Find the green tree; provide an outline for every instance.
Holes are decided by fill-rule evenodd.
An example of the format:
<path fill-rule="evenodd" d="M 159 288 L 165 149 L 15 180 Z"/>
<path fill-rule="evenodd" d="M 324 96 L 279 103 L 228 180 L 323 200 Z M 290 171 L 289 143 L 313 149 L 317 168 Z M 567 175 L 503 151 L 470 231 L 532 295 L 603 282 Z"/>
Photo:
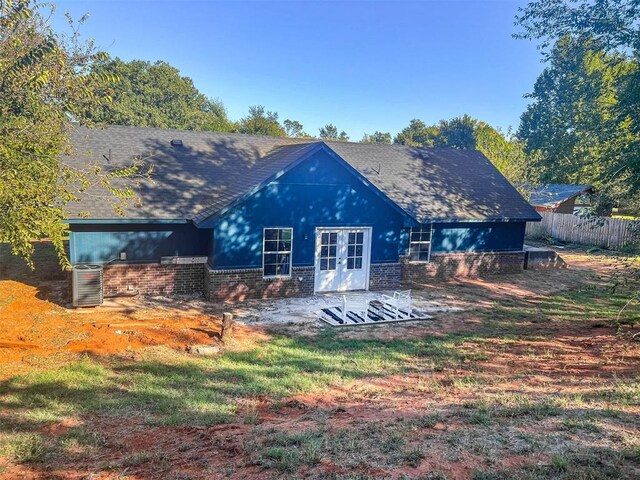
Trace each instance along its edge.
<path fill-rule="evenodd" d="M 592 183 L 599 187 L 597 207 L 600 213 L 606 213 L 615 203 L 622 202 L 640 212 L 640 68 L 640 3 L 636 0 L 609 1 L 605 0 L 537 0 L 522 8 L 515 22 L 521 29 L 515 37 L 538 41 L 548 66 L 538 79 L 531 97 L 533 101 L 521 119 L 520 133 L 526 142 L 529 151 L 541 152 L 540 160 L 533 166 L 543 179 L 572 179 L 586 183 Z"/>
<path fill-rule="evenodd" d="M 108 124 L 193 130 L 230 131 L 232 126 L 228 119 L 224 105 L 218 100 L 208 98 L 197 89 L 189 77 L 181 76 L 179 70 L 163 61 L 151 62 L 139 60 L 128 62 L 116 58 L 98 66 L 100 72 L 118 78 L 118 82 L 108 86 L 112 91 L 112 102 L 94 106 L 86 112 L 85 116 L 91 120 Z"/>
<path fill-rule="evenodd" d="M 381 144 L 392 144 L 392 137 L 390 132 L 384 132 L 377 131 L 370 135 L 365 133 L 360 143 Z"/>
<path fill-rule="evenodd" d="M 476 149 L 475 130 L 478 122 L 466 114 L 449 120 L 444 120 L 440 121 L 437 128 L 438 132 L 434 140 L 434 146 L 453 148 L 466 149 Z"/>
<path fill-rule="evenodd" d="M 117 188 L 109 181 L 115 177 L 134 176 L 144 171 L 140 164 L 106 171 L 94 166 L 89 172 L 75 170 L 64 163 L 64 155 L 70 153 L 69 132 L 72 126 L 68 119 L 81 118 L 87 110 L 100 107 L 110 100 L 104 89 L 107 84 L 115 79 L 101 72 L 99 68 L 108 57 L 103 52 L 96 52 L 91 42 L 82 42 L 74 25 L 71 35 L 58 34 L 52 30 L 48 20 L 50 13 L 29 0 L 0 1 L 0 172 L 0 242 L 10 243 L 14 254 L 22 256 L 31 266 L 32 240 L 44 237 L 50 238 L 58 253 L 63 266 L 69 265 L 64 253 L 63 239 L 68 229 L 63 222 L 65 205 L 77 198 L 78 193 L 99 184 L 125 203 L 135 196 L 130 183 Z M 94 94 L 97 87 L 101 87 L 101 95 Z"/>
<path fill-rule="evenodd" d="M 264 106 L 259 105 L 249 107 L 249 114 L 239 121 L 238 130 L 241 133 L 259 135 L 265 135 L 283 137 L 287 135 L 285 128 L 279 123 L 277 112 L 267 111 Z"/>
<path fill-rule="evenodd" d="M 502 133 L 486 123 L 482 121 L 477 121 L 474 132 L 475 148 L 483 153 L 502 174 L 514 184 L 519 184 L 530 183 L 533 181 L 527 176 L 528 172 L 526 167 L 528 160 L 524 147 L 524 142 L 512 136 L 509 131 L 506 136 Z"/>
<path fill-rule="evenodd" d="M 423 121 L 415 119 L 394 138 L 394 143 L 412 146 L 440 147 L 479 150 L 510 180 L 516 184 L 525 181 L 525 168 L 526 158 L 523 143 L 514 138 L 508 138 L 503 134 L 486 123 L 472 118 L 466 114 L 449 120 L 442 120 L 437 125 L 427 126 Z"/>
<path fill-rule="evenodd" d="M 589 37 L 607 51 L 616 50 L 638 50 L 640 46 L 640 2 L 636 0 L 534 0 L 525 7 L 520 7 L 515 23 L 522 29 L 513 36 L 522 39 L 537 40 L 542 51 L 547 58 L 553 53 L 549 50 L 558 40 L 568 35 L 574 37 Z"/>
<path fill-rule="evenodd" d="M 336 141 L 348 141 L 349 138 L 345 131 L 338 132 L 338 130 L 336 126 L 332 124 L 328 124 L 319 129 L 319 135 L 323 140 Z"/>
<path fill-rule="evenodd" d="M 598 189 L 597 208 L 598 214 L 608 214 L 617 202 L 637 203 L 640 192 L 640 158 L 637 149 L 639 139 L 634 116 L 630 114 L 628 106 L 621 108 L 620 97 L 629 91 L 628 80 L 638 69 L 638 63 L 619 53 L 607 53 L 597 41 L 589 38 L 573 38 L 566 35 L 556 43 L 549 56 L 549 64 L 538 78 L 529 97 L 532 101 L 522 116 L 518 136 L 526 142 L 527 152 L 533 154 L 529 166 L 539 183 L 584 183 L 593 185 Z"/>
<path fill-rule="evenodd" d="M 284 128 L 288 137 L 297 138 L 310 138 L 310 135 L 304 131 L 303 124 L 298 121 L 287 119 L 285 119 L 283 123 Z"/>
<path fill-rule="evenodd" d="M 393 142 L 399 144 L 410 146 L 434 146 L 435 139 L 438 134 L 438 128 L 435 126 L 428 126 L 422 121 L 418 119 L 412 119 L 409 125 L 395 136 Z"/>

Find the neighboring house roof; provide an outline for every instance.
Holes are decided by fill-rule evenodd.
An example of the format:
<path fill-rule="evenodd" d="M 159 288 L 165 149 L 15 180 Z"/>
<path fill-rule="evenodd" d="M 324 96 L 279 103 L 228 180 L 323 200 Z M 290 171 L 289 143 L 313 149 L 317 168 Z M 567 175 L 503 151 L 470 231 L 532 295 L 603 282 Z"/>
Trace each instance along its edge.
<path fill-rule="evenodd" d="M 76 168 L 85 169 L 92 165 L 125 165 L 136 155 L 153 163 L 152 179 L 142 181 L 137 191 L 142 204 L 125 209 L 126 219 L 188 219 L 198 222 L 219 212 L 284 172 L 317 150 L 324 149 L 350 166 L 355 173 L 368 182 L 413 218 L 421 222 L 437 220 L 461 221 L 538 220 L 539 216 L 514 188 L 481 153 L 476 151 L 349 143 L 235 134 L 117 126 L 101 129 L 74 128 L 72 138 L 75 154 L 64 162 Z M 118 219 L 111 205 L 113 201 L 108 195 L 93 192 L 66 206 L 70 221 L 87 213 L 91 219 Z M 183 146 L 171 146 L 171 139 L 183 141 Z"/>
<path fill-rule="evenodd" d="M 538 187 L 532 190 L 530 200 L 530 205 L 549 208 L 554 208 L 566 201 L 581 194 L 592 191 L 593 187 L 589 185 L 559 184 L 550 184 Z"/>

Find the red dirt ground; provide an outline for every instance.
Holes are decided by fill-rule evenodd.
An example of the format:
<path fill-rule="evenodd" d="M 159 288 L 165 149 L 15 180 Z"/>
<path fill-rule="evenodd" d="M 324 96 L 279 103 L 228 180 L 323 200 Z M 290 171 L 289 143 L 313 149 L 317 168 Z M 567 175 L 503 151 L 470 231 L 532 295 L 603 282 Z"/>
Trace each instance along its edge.
<path fill-rule="evenodd" d="M 127 307 L 120 308 L 68 309 L 46 300 L 37 298 L 37 287 L 14 281 L 0 281 L 0 321 L 2 325 L 0 332 L 0 379 L 30 371 L 39 366 L 51 367 L 53 363 L 64 363 L 78 354 L 107 355 L 123 355 L 146 347 L 160 345 L 183 351 L 192 345 L 219 344 L 220 324 L 217 318 L 192 312 L 156 312 L 150 309 Z M 237 343 L 253 342 L 265 337 L 258 329 L 238 325 L 234 337 Z"/>
<path fill-rule="evenodd" d="M 257 424 L 262 429 L 274 428 L 292 432 L 318 427 L 317 415 L 324 416 L 323 425 L 332 432 L 342 428 L 355 430 L 376 422 L 394 423 L 429 412 L 444 412 L 445 421 L 421 429 L 416 435 L 433 437 L 433 448 L 416 468 L 405 466 L 391 470 L 362 465 L 357 472 L 375 478 L 416 478 L 437 470 L 451 479 L 470 479 L 475 468 L 488 462 L 482 454 L 465 453 L 463 458 L 450 458 L 451 448 L 445 441 L 446 435 L 471 429 L 455 412 L 465 404 L 495 393 L 517 393 L 534 398 L 561 392 L 565 395 L 583 395 L 607 380 L 635 376 L 640 370 L 640 347 L 630 341 L 621 341 L 612 327 L 593 327 L 589 322 L 602 319 L 585 319 L 575 323 L 525 324 L 522 330 L 531 333 L 531 340 L 514 342 L 499 338 L 486 338 L 483 343 L 468 342 L 458 347 L 463 351 L 487 354 L 485 360 L 421 376 L 413 374 L 368 379 L 355 389 L 334 388 L 320 394 L 289 397 L 277 410 L 268 398 L 256 398 Z M 184 351 L 189 345 L 218 343 L 219 323 L 216 318 L 191 312 L 172 312 L 124 307 L 120 309 L 69 310 L 38 296 L 38 287 L 19 282 L 0 279 L 0 377 L 5 378 L 67 361 L 85 353 L 102 356 L 128 356 L 148 346 L 161 345 Z M 253 464 L 245 443 L 256 436 L 256 426 L 239 420 L 229 424 L 207 427 L 160 427 L 147 425 L 143 420 L 92 416 L 82 421 L 104 436 L 107 444 L 98 457 L 54 465 L 49 472 L 35 471 L 28 466 L 12 465 L 0 475 L 0 479 L 29 478 L 85 478 L 100 479 L 195 478 L 273 479 L 284 475 Z M 462 314 L 443 314 L 436 324 L 404 324 L 395 328 L 344 332 L 345 337 L 386 339 L 471 330 L 482 327 L 483 319 L 473 310 L 474 305 L 490 306 L 495 302 L 535 302 L 548 294 L 583 284 L 587 275 L 604 275 L 612 266 L 581 254 L 567 254 L 572 269 L 485 280 L 469 280 L 426 289 L 425 295 L 450 297 L 451 301 L 468 309 Z M 104 469 L 96 473 L 96 464 L 118 463 L 124 456 L 138 452 L 157 452 L 158 457 L 117 471 Z M 503 469 L 550 460 L 545 453 L 503 454 L 498 464 Z M 325 457 L 311 470 L 317 479 L 352 473 Z M 261 329 L 239 325 L 236 338 L 249 348 L 268 335 Z M 468 376 L 490 379 L 486 387 L 465 389 L 454 387 L 454 380 Z M 65 422 L 47 427 L 46 435 L 60 436 L 75 424 Z M 521 428 L 522 432 L 533 434 L 551 420 Z M 619 410 L 636 415 L 640 413 L 634 405 Z M 159 462 L 170 464 L 170 470 L 157 470 Z M 281 327 L 285 333 L 298 327 Z M 306 474 L 304 466 L 296 475 Z"/>

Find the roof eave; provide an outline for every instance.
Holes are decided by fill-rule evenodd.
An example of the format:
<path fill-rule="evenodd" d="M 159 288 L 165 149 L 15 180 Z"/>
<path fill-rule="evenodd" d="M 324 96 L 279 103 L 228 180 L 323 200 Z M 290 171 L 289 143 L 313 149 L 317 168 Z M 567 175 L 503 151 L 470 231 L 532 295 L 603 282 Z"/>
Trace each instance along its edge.
<path fill-rule="evenodd" d="M 497 217 L 475 218 L 472 219 L 468 218 L 446 217 L 447 218 L 432 218 L 426 219 L 420 223 L 486 223 L 490 222 L 499 223 L 519 223 L 532 221 L 533 222 L 538 222 L 542 220 L 542 218 L 539 214 L 535 216 L 511 217 Z"/>
<path fill-rule="evenodd" d="M 177 219 L 142 219 L 120 218 L 106 218 L 97 219 L 91 218 L 75 219 L 71 218 L 63 220 L 63 222 L 71 225 L 76 224 L 183 224 L 190 223 L 190 220 L 185 218 Z"/>

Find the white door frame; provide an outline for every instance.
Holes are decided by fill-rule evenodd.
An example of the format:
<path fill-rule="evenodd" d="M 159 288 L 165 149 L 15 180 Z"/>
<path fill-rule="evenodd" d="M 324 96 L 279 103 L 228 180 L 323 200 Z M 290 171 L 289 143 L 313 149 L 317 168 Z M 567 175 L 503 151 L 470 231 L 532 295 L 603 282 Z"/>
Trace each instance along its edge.
<path fill-rule="evenodd" d="M 369 291 L 370 277 L 371 254 L 372 248 L 372 227 L 368 226 L 320 226 L 315 228 L 314 249 L 314 293 L 318 293 L 318 277 L 317 273 L 319 268 L 319 251 L 318 247 L 319 231 L 326 230 L 338 230 L 342 231 L 357 230 L 367 231 L 366 239 L 368 239 L 363 246 L 363 267 L 365 278 L 365 286 L 364 290 Z M 341 260 L 346 263 L 346 257 Z M 322 289 L 321 293 L 328 292 L 323 290 Z M 340 291 L 349 291 L 347 290 L 337 290 Z M 346 250 L 346 244 L 344 246 Z"/>

